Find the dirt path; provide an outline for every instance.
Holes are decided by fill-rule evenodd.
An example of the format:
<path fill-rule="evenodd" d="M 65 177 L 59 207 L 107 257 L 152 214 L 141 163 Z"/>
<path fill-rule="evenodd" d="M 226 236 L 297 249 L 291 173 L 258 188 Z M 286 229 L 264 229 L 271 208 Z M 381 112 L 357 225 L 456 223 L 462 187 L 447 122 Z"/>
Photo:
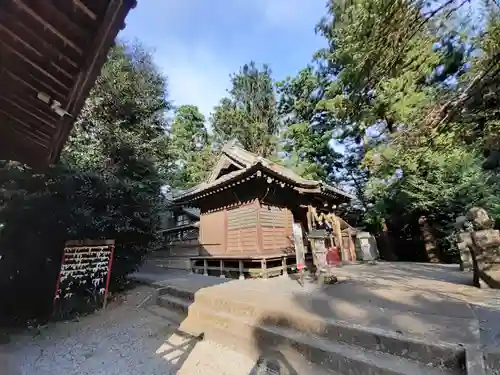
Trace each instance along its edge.
<path fill-rule="evenodd" d="M 77 322 L 64 322 L 51 325 L 36 333 L 30 332 L 13 338 L 10 344 L 1 346 L 0 365 L 3 371 L 9 362 L 9 373 L 1 375 L 52 375 L 56 374 L 73 375 L 174 375 L 211 374 L 246 375 L 251 374 L 255 361 L 214 343 L 182 334 L 160 317 L 149 313 L 144 309 L 137 307 L 151 290 L 146 287 L 140 287 L 128 293 L 123 300 L 111 304 L 106 311 L 83 318 Z"/>

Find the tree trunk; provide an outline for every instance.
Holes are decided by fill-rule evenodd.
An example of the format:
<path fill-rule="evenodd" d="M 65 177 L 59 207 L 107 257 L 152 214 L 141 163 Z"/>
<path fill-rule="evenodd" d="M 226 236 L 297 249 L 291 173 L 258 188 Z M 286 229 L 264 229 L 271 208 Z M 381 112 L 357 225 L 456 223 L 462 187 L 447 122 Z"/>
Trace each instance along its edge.
<path fill-rule="evenodd" d="M 424 243 L 425 251 L 427 255 L 428 261 L 432 263 L 440 263 L 439 251 L 432 229 L 427 220 L 425 216 L 420 216 L 419 220 L 419 224 L 422 236 Z"/>

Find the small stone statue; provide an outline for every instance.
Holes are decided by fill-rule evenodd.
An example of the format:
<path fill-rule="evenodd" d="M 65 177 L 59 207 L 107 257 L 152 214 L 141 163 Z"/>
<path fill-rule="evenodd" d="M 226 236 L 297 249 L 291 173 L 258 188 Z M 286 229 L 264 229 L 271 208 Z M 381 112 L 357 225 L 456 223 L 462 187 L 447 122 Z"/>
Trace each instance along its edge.
<path fill-rule="evenodd" d="M 466 217 L 460 217 L 456 219 L 457 227 L 460 231 L 457 236 L 457 246 L 460 251 L 461 265 L 461 269 L 467 269 L 472 268 L 474 272 L 474 284 L 479 287 L 480 286 L 495 288 L 500 288 L 500 231 L 493 229 L 494 223 L 485 209 L 478 207 L 473 207 L 468 212 Z"/>
<path fill-rule="evenodd" d="M 494 225 L 493 220 L 489 216 L 486 210 L 482 208 L 478 207 L 473 207 L 468 211 L 467 216 L 468 221 L 470 221 L 472 225 L 474 230 L 483 230 L 492 229 Z"/>

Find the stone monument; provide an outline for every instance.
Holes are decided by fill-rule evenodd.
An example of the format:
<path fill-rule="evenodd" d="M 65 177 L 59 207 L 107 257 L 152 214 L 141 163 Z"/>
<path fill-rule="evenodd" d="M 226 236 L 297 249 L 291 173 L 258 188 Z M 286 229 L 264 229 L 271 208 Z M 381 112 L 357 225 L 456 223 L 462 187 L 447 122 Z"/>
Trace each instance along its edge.
<path fill-rule="evenodd" d="M 375 237 L 371 233 L 363 231 L 359 231 L 356 235 L 356 247 L 357 259 L 366 262 L 373 262 L 378 260 L 379 256 L 377 247 L 377 243 Z"/>

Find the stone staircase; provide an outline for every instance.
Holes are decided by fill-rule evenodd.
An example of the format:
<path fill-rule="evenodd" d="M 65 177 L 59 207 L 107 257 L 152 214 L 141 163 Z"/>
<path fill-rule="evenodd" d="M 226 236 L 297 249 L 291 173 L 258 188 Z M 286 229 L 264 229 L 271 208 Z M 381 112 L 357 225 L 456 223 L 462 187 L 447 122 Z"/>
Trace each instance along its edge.
<path fill-rule="evenodd" d="M 202 334 L 204 338 L 236 349 L 256 358 L 269 353 L 277 353 L 280 359 L 288 362 L 293 371 L 284 373 L 306 374 L 319 373 L 324 374 L 367 375 L 465 374 L 483 374 L 474 369 L 464 347 L 447 343 L 425 342 L 403 336 L 399 333 L 379 329 L 332 321 L 295 311 L 270 312 L 265 304 L 249 304 L 220 293 L 206 293 L 203 289 L 196 292 L 174 286 L 166 286 L 157 289 L 156 304 L 147 307 L 150 311 L 160 315 L 183 331 L 193 335 Z M 314 372 L 310 366 L 315 366 Z"/>

